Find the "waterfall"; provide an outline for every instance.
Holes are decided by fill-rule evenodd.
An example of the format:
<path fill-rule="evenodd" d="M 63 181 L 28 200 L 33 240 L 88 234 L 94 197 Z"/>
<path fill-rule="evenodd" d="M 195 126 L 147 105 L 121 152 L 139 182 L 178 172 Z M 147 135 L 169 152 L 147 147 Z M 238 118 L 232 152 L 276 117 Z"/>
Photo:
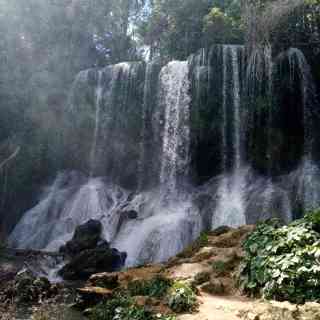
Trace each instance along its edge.
<path fill-rule="evenodd" d="M 315 91 L 315 87 L 313 78 L 310 67 L 302 51 L 296 48 L 290 48 L 287 53 L 287 57 L 289 61 L 290 71 L 290 80 L 292 84 L 295 80 L 295 75 L 298 74 L 300 78 L 300 86 L 302 98 L 303 118 L 305 134 L 304 137 L 304 153 L 307 158 L 311 158 L 313 139 L 313 128 L 312 115 L 310 109 L 315 102 L 316 104 Z"/>
<path fill-rule="evenodd" d="M 103 76 L 103 71 L 101 70 L 99 71 L 98 72 L 98 83 L 96 89 L 95 98 L 95 110 L 96 108 L 95 117 L 95 125 L 94 134 L 91 152 L 90 161 L 90 176 L 92 176 L 95 170 L 96 166 L 96 160 L 97 148 L 99 132 L 100 119 L 101 107 L 101 102 L 103 95 L 103 86 L 102 82 Z"/>
<path fill-rule="evenodd" d="M 84 70 L 77 76 L 70 95 L 71 113 L 70 122 L 74 135 L 70 140 L 74 170 L 60 172 L 55 180 L 41 194 L 35 207 L 27 211 L 10 236 L 9 243 L 15 247 L 55 251 L 70 238 L 76 227 L 90 219 L 97 219 L 103 224 L 103 235 L 115 248 L 128 253 L 127 266 L 145 263 L 165 261 L 186 247 L 205 229 L 215 228 L 222 225 L 237 226 L 277 216 L 287 222 L 291 220 L 297 203 L 301 201 L 305 208 L 314 207 L 320 203 L 320 170 L 312 158 L 312 151 L 315 127 L 311 116 L 314 105 L 314 87 L 310 68 L 301 51 L 292 48 L 279 59 L 288 66 L 292 84 L 300 86 L 304 128 L 304 161 L 298 169 L 300 150 L 297 154 L 297 166 L 274 175 L 274 165 L 286 149 L 281 145 L 287 118 L 283 123 L 278 119 L 287 101 L 277 103 L 277 90 L 287 93 L 287 84 L 272 85 L 277 81 L 271 48 L 262 48 L 246 58 L 243 46 L 229 45 L 217 45 L 202 50 L 185 61 L 173 61 L 163 66 L 160 62 L 126 62 L 97 69 Z M 123 212 L 135 210 L 138 217 L 130 220 Z M 258 155 L 250 146 L 258 141 Z M 261 142 L 253 138 L 260 134 Z"/>
<path fill-rule="evenodd" d="M 233 136 L 234 144 L 234 156 L 235 154 L 234 170 L 240 169 L 242 160 L 241 153 L 241 125 L 240 102 L 240 80 L 238 51 L 238 47 L 232 46 L 230 49 L 232 57 L 233 81 L 233 87 L 234 109 L 234 138 Z"/>
<path fill-rule="evenodd" d="M 299 193 L 303 203 L 303 209 L 306 211 L 314 209 L 319 206 L 320 198 L 320 193 L 318 188 L 319 184 L 318 178 L 319 178 L 319 166 L 313 162 L 314 125 L 311 108 L 317 105 L 316 92 L 315 85 L 311 71 L 311 69 L 302 51 L 296 48 L 290 48 L 287 52 L 285 57 L 287 57 L 289 64 L 291 86 L 296 80 L 300 81 L 301 100 L 303 111 L 304 141 L 304 153 L 301 166 L 300 177 L 298 178 L 299 184 Z M 300 79 L 296 79 L 297 75 Z"/>
<path fill-rule="evenodd" d="M 190 98 L 188 93 L 190 85 L 188 77 L 188 62 L 173 61 L 163 68 L 160 75 L 160 86 L 161 98 L 165 107 L 165 123 L 163 135 L 162 156 L 161 165 L 160 180 L 161 184 L 167 188 L 169 193 L 176 193 L 178 178 L 188 177 L 190 135 L 189 128 L 190 110 L 189 112 Z"/>
<path fill-rule="evenodd" d="M 222 121 L 221 125 L 222 135 L 222 146 L 221 151 L 222 157 L 221 155 L 222 163 L 222 172 L 226 172 L 227 170 L 227 139 L 228 129 L 227 124 L 228 126 L 227 115 L 227 58 L 228 48 L 227 46 L 223 46 L 222 65 L 223 73 L 222 78 L 223 76 L 222 95 Z"/>
<path fill-rule="evenodd" d="M 87 111 L 88 101 L 92 101 L 93 139 L 90 145 L 89 177 L 77 173 L 72 180 L 67 173 L 61 173 L 64 182 L 58 177 L 51 192 L 44 194 L 40 199 L 38 205 L 26 213 L 11 235 L 10 243 L 15 247 L 40 249 L 55 251 L 71 238 L 76 227 L 90 219 L 100 220 L 103 226 L 103 236 L 112 245 L 128 253 L 128 265 L 164 261 L 182 250 L 198 236 L 202 229 L 201 218 L 198 210 L 193 204 L 190 197 L 179 198 L 177 194 L 181 183 L 188 178 L 190 157 L 189 145 L 190 141 L 190 120 L 189 71 L 188 62 L 174 61 L 160 69 L 159 64 L 122 63 L 99 70 L 89 70 L 81 73 L 77 78 L 73 90 L 80 90 L 73 94 L 77 99 L 73 104 L 73 113 Z M 137 219 L 131 220 L 121 219 L 121 213 L 127 210 L 135 210 L 139 215 Z M 161 184 L 161 191 L 143 191 L 148 183 L 148 179 L 155 179 L 157 188 Z M 121 176 L 132 166 L 126 189 L 120 186 Z M 139 186 L 131 187 L 133 172 L 138 175 Z M 163 201 L 163 191 L 175 200 L 170 203 Z M 150 173 L 158 167 L 157 178 Z M 153 158 L 160 159 L 159 164 L 153 164 Z M 126 157 L 132 148 L 133 153 Z"/>
<path fill-rule="evenodd" d="M 222 134 L 222 148 L 221 152 L 222 156 L 223 174 L 218 192 L 219 196 L 218 204 L 212 219 L 212 227 L 214 228 L 223 225 L 239 226 L 246 223 L 245 214 L 245 206 L 243 196 L 245 189 L 245 179 L 247 170 L 242 167 L 241 136 L 241 102 L 240 89 L 239 52 L 243 48 L 239 46 L 223 46 L 222 69 L 223 67 L 222 110 L 222 122 L 221 126 Z M 228 173 L 228 156 L 230 148 L 232 149 L 233 161 L 231 169 L 231 173 Z M 233 126 L 230 127 L 230 123 L 228 120 L 228 113 L 232 111 L 232 116 Z M 231 106 L 228 105 L 229 101 L 229 82 L 232 86 L 231 95 Z M 230 147 L 229 140 L 230 130 L 232 139 Z M 228 72 L 231 67 L 231 78 Z"/>

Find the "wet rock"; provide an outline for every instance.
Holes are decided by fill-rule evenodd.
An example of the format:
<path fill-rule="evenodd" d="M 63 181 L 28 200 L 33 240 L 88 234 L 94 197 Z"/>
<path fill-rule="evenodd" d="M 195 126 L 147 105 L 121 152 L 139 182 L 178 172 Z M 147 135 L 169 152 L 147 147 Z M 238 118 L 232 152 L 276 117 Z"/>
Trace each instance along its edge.
<path fill-rule="evenodd" d="M 102 226 L 101 222 L 96 220 L 90 220 L 84 224 L 77 227 L 74 234 L 72 239 L 60 248 L 60 252 L 69 256 L 74 256 L 85 250 L 94 249 L 98 245 L 101 240 Z"/>
<path fill-rule="evenodd" d="M 0 267 L 0 287 L 2 287 L 6 283 L 13 280 L 16 276 L 19 270 L 14 266 L 10 266 L 6 267 L 6 266 L 4 267 Z"/>
<path fill-rule="evenodd" d="M 126 253 L 120 252 L 116 249 L 110 248 L 109 243 L 101 238 L 102 228 L 101 222 L 94 220 L 89 220 L 88 222 L 77 227 L 73 237 L 66 245 L 60 248 L 60 251 L 70 258 L 69 262 L 59 271 L 59 275 L 63 277 L 66 280 L 86 280 L 93 274 L 104 272 L 111 272 L 119 270 L 124 265 L 126 258 Z"/>
<path fill-rule="evenodd" d="M 138 212 L 134 210 L 127 210 L 129 211 L 125 211 L 119 212 L 119 220 L 117 228 L 117 230 L 118 232 L 125 221 L 129 220 L 133 220 L 138 218 Z"/>
<path fill-rule="evenodd" d="M 119 270 L 124 264 L 127 256 L 125 252 L 120 252 L 116 249 L 108 248 L 104 245 L 101 246 L 94 249 L 86 250 L 82 252 L 77 255 L 59 271 L 59 275 L 60 275 L 66 280 L 86 280 L 92 275 L 97 273 L 106 272 L 111 272 Z"/>
<path fill-rule="evenodd" d="M 83 287 L 85 288 L 81 288 L 77 289 L 78 297 L 76 303 L 72 307 L 80 310 L 84 310 L 96 305 L 100 302 L 105 300 L 111 298 L 113 293 L 112 290 L 106 289 L 107 288 L 95 287 Z"/>
<path fill-rule="evenodd" d="M 204 228 L 205 231 L 210 231 L 212 227 L 212 207 L 216 206 L 213 204 L 215 201 L 214 197 L 211 196 L 213 195 L 203 194 L 199 194 L 193 201 L 193 202 L 199 210 L 201 213 L 202 221 Z"/>
<path fill-rule="evenodd" d="M 229 231 L 234 230 L 230 227 L 226 226 L 221 226 L 219 227 L 214 230 L 210 232 L 210 235 L 215 236 L 219 236 L 229 232 Z"/>
<path fill-rule="evenodd" d="M 103 273 L 101 274 L 96 274 L 90 277 L 89 282 L 92 286 L 97 287 L 106 288 L 111 290 L 116 288 L 120 285 L 119 280 L 119 275 L 116 273 Z"/>

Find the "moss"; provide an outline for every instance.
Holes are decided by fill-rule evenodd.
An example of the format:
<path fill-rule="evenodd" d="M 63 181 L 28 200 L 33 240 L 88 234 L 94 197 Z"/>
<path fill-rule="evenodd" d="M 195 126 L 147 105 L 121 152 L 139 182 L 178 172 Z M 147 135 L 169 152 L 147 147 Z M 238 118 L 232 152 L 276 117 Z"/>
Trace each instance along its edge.
<path fill-rule="evenodd" d="M 208 234 L 204 232 L 200 234 L 200 236 L 194 243 L 189 246 L 182 252 L 177 255 L 178 258 L 189 258 L 193 256 L 195 252 L 199 251 L 201 248 L 206 246 L 207 244 L 208 246 Z"/>

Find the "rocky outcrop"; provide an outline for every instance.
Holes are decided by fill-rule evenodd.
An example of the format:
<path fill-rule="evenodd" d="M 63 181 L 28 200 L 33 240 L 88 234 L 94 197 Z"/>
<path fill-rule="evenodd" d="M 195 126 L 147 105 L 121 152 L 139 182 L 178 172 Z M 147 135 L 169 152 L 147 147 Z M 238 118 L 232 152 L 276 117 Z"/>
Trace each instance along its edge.
<path fill-rule="evenodd" d="M 133 220 L 138 218 L 138 212 L 137 212 L 134 210 L 129 210 L 125 211 L 119 212 L 119 221 L 117 227 L 117 229 L 118 233 L 121 227 L 125 222 L 129 220 Z"/>
<path fill-rule="evenodd" d="M 76 255 L 85 250 L 92 249 L 96 247 L 101 240 L 102 226 L 101 222 L 96 220 L 90 220 L 84 224 L 77 227 L 74 234 L 72 239 L 60 248 L 60 252 L 71 257 Z"/>
<path fill-rule="evenodd" d="M 70 260 L 58 273 L 66 280 L 86 280 L 93 274 L 101 272 L 112 272 L 120 269 L 124 265 L 126 258 L 126 253 L 120 252 L 116 249 L 110 248 L 108 244 L 104 244 L 94 249 L 85 250 L 80 253 Z"/>
<path fill-rule="evenodd" d="M 66 245 L 60 248 L 60 252 L 63 252 L 69 260 L 67 264 L 58 273 L 66 280 L 87 280 L 92 274 L 104 272 L 111 272 L 119 270 L 125 263 L 126 257 L 126 253 L 117 251 L 117 249 L 111 248 L 108 242 L 102 239 L 101 235 L 102 231 L 102 225 L 100 221 L 91 220 L 86 223 L 77 227 L 73 237 Z"/>

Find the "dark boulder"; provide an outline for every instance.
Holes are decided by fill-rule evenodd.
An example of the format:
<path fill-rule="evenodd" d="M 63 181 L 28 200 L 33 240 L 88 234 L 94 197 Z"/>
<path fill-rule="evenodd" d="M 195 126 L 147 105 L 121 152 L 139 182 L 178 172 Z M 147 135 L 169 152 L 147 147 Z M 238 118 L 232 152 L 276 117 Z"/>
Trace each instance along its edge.
<path fill-rule="evenodd" d="M 126 253 L 119 252 L 117 249 L 110 248 L 109 243 L 101 238 L 102 228 L 101 222 L 95 220 L 91 220 L 86 223 L 77 227 L 73 238 L 64 246 L 60 248 L 60 251 L 64 253 L 69 259 L 68 263 L 59 271 L 59 275 L 63 277 L 66 280 L 87 280 L 92 274 L 104 272 L 111 272 L 119 270 L 124 265 L 126 258 Z M 128 215 L 133 215 L 128 213 Z"/>
<path fill-rule="evenodd" d="M 66 280 L 86 280 L 92 275 L 97 273 L 106 272 L 111 272 L 119 270 L 124 265 L 127 255 L 126 253 L 120 252 L 116 249 L 108 247 L 104 244 L 93 249 L 89 249 L 83 251 L 77 255 L 58 272 Z"/>
<path fill-rule="evenodd" d="M 119 223 L 118 221 L 117 231 L 119 232 L 120 229 L 123 224 L 124 223 L 129 220 L 133 220 L 138 218 L 138 212 L 134 210 L 129 210 L 125 211 L 119 212 Z"/>
<path fill-rule="evenodd" d="M 96 220 L 90 220 L 84 224 L 77 227 L 74 234 L 72 239 L 60 248 L 60 252 L 71 257 L 75 256 L 81 252 L 85 250 L 92 249 L 96 248 L 101 240 L 102 226 L 101 222 Z"/>

